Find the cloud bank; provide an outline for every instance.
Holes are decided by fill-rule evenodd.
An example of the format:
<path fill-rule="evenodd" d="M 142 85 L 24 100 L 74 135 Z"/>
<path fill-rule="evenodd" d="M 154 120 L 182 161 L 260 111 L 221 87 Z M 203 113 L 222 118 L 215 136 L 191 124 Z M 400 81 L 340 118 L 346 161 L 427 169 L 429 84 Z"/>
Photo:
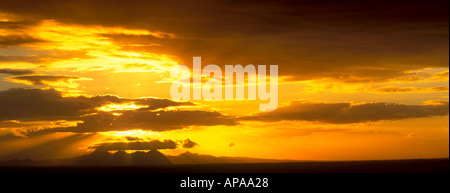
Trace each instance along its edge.
<path fill-rule="evenodd" d="M 259 113 L 255 115 L 241 118 L 241 120 L 250 120 L 267 122 L 286 121 L 310 121 L 337 124 L 345 124 L 371 122 L 397 120 L 413 118 L 421 118 L 435 116 L 445 116 L 449 114 L 449 102 L 441 102 L 440 104 L 432 105 L 408 105 L 391 103 L 379 102 L 359 104 L 354 105 L 350 103 L 312 103 L 300 101 L 296 101 L 287 106 L 278 108 L 276 111 Z"/>
<path fill-rule="evenodd" d="M 83 26 L 119 26 L 131 29 L 139 29 L 173 35 L 166 39 L 164 35 L 104 34 L 104 37 L 122 46 L 124 50 L 140 51 L 173 56 L 184 65 L 192 64 L 192 56 L 204 56 L 205 64 L 230 65 L 240 64 L 269 65 L 280 65 L 280 76 L 288 76 L 292 80 L 305 80 L 329 78 L 346 82 L 381 82 L 407 75 L 407 71 L 429 68 L 448 68 L 449 62 L 449 17 L 449 2 L 444 0 L 423 1 L 419 0 L 379 0 L 359 1 L 353 0 L 331 1 L 292 0 L 276 1 L 263 0 L 219 1 L 196 0 L 154 1 L 137 0 L 130 2 L 111 0 L 88 1 L 72 0 L 66 1 L 45 0 L 26 5 L 16 1 L 3 1 L 0 11 L 16 16 L 11 21 L 1 22 L 0 27 L 10 30 L 39 25 L 43 21 L 49 18 L 65 24 Z M 36 62 L 43 58 L 25 58 L 21 56 L 5 56 L 0 60 L 27 61 Z M 12 36 L 9 45 L 35 41 Z"/>
<path fill-rule="evenodd" d="M 19 75 L 32 74 L 33 72 L 32 70 L 28 70 L 16 69 L 0 69 L 0 74 L 6 74 L 15 75 Z"/>
<path fill-rule="evenodd" d="M 171 140 L 160 141 L 158 140 L 152 140 L 154 141 L 140 142 L 123 142 L 105 143 L 97 144 L 93 146 L 90 146 L 89 149 L 93 149 L 101 151 L 111 151 L 132 150 L 144 150 L 165 149 L 176 149 L 178 145 L 175 141 Z"/>

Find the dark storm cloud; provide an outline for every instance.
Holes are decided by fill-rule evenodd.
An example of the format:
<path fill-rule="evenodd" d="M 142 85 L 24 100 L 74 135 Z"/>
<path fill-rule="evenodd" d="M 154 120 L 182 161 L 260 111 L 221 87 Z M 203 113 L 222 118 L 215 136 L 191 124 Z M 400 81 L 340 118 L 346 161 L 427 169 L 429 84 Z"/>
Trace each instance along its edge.
<path fill-rule="evenodd" d="M 49 81 L 50 82 L 63 82 L 68 83 L 72 80 L 76 80 L 81 78 L 79 77 L 72 76 L 58 75 L 27 75 L 25 76 L 17 76 L 8 78 L 8 80 L 17 81 L 25 81 L 30 83 L 33 85 L 47 85 Z"/>
<path fill-rule="evenodd" d="M 0 106 L 2 107 L 0 110 L 0 120 L 25 120 L 32 119 L 37 120 L 68 119 L 66 118 L 76 119 L 85 113 L 87 113 L 96 107 L 100 106 L 107 101 L 96 101 L 92 99 L 84 97 L 76 97 L 64 98 L 58 91 L 54 90 L 24 89 L 10 89 L 5 91 L 0 91 Z"/>
<path fill-rule="evenodd" d="M 186 139 L 183 143 L 183 148 L 193 148 L 198 145 L 197 143 L 189 139 Z"/>
<path fill-rule="evenodd" d="M 190 106 L 194 104 L 187 102 L 177 102 L 166 99 L 147 98 L 137 99 L 129 99 L 119 98 L 115 96 L 98 96 L 88 97 L 84 96 L 72 97 L 63 97 L 61 93 L 52 89 L 47 90 L 35 89 L 11 89 L 4 91 L 0 91 L 0 121 L 17 120 L 23 122 L 31 121 L 72 120 L 78 120 L 83 122 L 78 123 L 76 127 L 59 128 L 35 131 L 31 131 L 26 135 L 36 135 L 54 132 L 74 132 L 81 133 L 88 132 L 119 131 L 131 129 L 140 129 L 158 131 L 163 131 L 181 129 L 192 126 L 236 125 L 237 123 L 233 117 L 225 116 L 218 112 L 200 111 L 192 111 L 174 110 L 172 111 L 160 110 L 166 107 L 187 105 Z M 132 102 L 139 105 L 149 106 L 133 111 L 117 111 L 120 115 L 115 114 L 112 112 L 102 112 L 97 110 L 97 108 L 112 103 L 119 104 Z"/>
<path fill-rule="evenodd" d="M 152 140 L 154 141 L 138 142 L 121 142 L 107 143 L 103 143 L 88 147 L 90 148 L 88 149 L 93 149 L 101 151 L 111 151 L 132 150 L 144 150 L 165 149 L 176 149 L 178 145 L 175 141 L 171 140 L 160 141 L 158 140 Z"/>
<path fill-rule="evenodd" d="M 25 35 L 10 35 L 6 36 L 0 36 L 0 46 L 15 46 L 25 44 L 41 42 L 44 42 L 44 40 L 42 40 Z"/>
<path fill-rule="evenodd" d="M 83 117 L 82 122 L 73 127 L 50 129 L 49 132 L 75 132 L 79 133 L 92 132 L 119 131 L 134 129 L 139 129 L 157 131 L 165 131 L 181 129 L 191 126 L 205 126 L 228 125 L 235 125 L 237 124 L 236 120 L 232 117 L 225 116 L 218 112 L 196 111 L 184 111 L 178 110 L 176 111 L 124 111 L 121 116 L 116 116 L 110 113 L 100 113 Z"/>
<path fill-rule="evenodd" d="M 0 91 L 0 120 L 21 120 L 25 121 L 30 120 L 80 120 L 82 115 L 97 112 L 96 108 L 112 103 L 116 103 L 119 104 L 129 102 L 135 102 L 135 104 L 150 106 L 144 110 L 153 110 L 170 106 L 193 105 L 190 103 L 182 103 L 176 102 L 166 99 L 147 98 L 145 99 L 125 99 L 114 96 L 101 96 L 87 97 L 83 96 L 73 97 L 63 97 L 61 93 L 52 89 L 47 90 L 33 89 L 8 89 L 10 90 Z"/>
<path fill-rule="evenodd" d="M 349 103 L 319 103 L 293 102 L 288 106 L 282 107 L 274 111 L 261 113 L 254 116 L 242 118 L 245 120 L 254 120 L 267 122 L 288 120 L 291 121 L 314 121 L 326 123 L 341 124 L 372 122 L 387 120 L 399 120 L 411 118 L 419 118 L 435 116 L 445 116 L 449 114 L 449 102 L 443 102 L 437 105 L 407 105 L 381 102 L 361 104 L 353 105 Z"/>
<path fill-rule="evenodd" d="M 16 69 L 0 69 L 0 74 L 4 74 L 19 75 L 31 74 L 34 73 L 32 70 L 28 70 Z"/>
<path fill-rule="evenodd" d="M 117 26 L 146 29 L 176 34 L 176 39 L 158 39 L 132 38 L 130 44 L 157 44 L 162 46 L 146 46 L 125 48 L 173 55 L 187 65 L 191 64 L 192 56 L 204 56 L 204 64 L 258 64 L 263 65 L 276 64 L 280 65 L 280 75 L 289 75 L 293 79 L 333 78 L 349 82 L 383 81 L 405 75 L 405 71 L 430 67 L 439 67 L 448 68 L 449 54 L 449 17 L 449 1 L 445 0 L 422 1 L 418 0 L 370 0 L 366 1 L 352 0 L 331 1 L 293 0 L 274 1 L 264 0 L 221 1 L 198 0 L 150 1 L 138 0 L 130 1 L 108 0 L 72 0 L 66 1 L 44 0 L 39 2 L 15 1 L 3 1 L 0 11 L 11 13 L 25 18 L 44 19 L 55 19 L 61 22 L 88 25 Z"/>

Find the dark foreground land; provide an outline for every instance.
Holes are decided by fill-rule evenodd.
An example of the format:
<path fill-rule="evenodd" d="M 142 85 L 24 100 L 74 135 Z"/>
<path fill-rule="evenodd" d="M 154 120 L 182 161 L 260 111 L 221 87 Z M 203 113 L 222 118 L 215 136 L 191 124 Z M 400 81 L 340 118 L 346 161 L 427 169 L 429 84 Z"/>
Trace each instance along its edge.
<path fill-rule="evenodd" d="M 104 167 L 70 166 L 0 166 L 0 173 L 449 173 L 449 159 L 419 159 L 415 160 L 398 160 L 376 161 L 345 161 L 323 162 L 268 163 L 244 164 L 207 164 L 185 165 L 149 166 Z"/>
<path fill-rule="evenodd" d="M 37 193 L 41 190 L 48 192 L 94 192 L 212 192 L 272 192 L 276 193 L 291 192 L 311 192 L 309 190 L 316 192 L 367 192 L 368 189 L 372 192 L 447 192 L 449 188 L 448 184 L 449 172 L 449 159 L 424 159 L 420 160 L 361 161 L 325 162 L 266 163 L 240 164 L 204 164 L 153 166 L 122 166 L 118 167 L 84 166 L 0 166 L 0 174 L 3 186 L 11 186 Z M 214 187 L 182 187 L 183 181 L 193 181 L 194 185 L 202 180 L 213 181 Z M 267 179 L 267 187 L 258 187 L 246 185 L 251 179 L 255 182 L 262 179 Z M 238 181 L 227 186 L 227 180 L 233 182 Z"/>

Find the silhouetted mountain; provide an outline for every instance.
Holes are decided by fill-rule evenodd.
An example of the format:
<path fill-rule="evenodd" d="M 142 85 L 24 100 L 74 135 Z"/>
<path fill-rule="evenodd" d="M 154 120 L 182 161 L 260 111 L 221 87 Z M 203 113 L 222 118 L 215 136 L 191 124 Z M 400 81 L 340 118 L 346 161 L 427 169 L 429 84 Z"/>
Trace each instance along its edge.
<path fill-rule="evenodd" d="M 156 150 L 150 150 L 152 151 L 146 153 L 144 152 L 136 152 L 132 154 L 131 155 L 132 165 L 135 166 L 155 165 L 168 165 L 172 164 L 167 158 L 167 157 L 163 155 L 163 154 Z"/>
<path fill-rule="evenodd" d="M 160 152 L 156 150 L 152 150 L 146 153 L 151 160 L 152 160 L 155 165 L 168 165 L 173 163 L 165 156 L 165 155 Z"/>
<path fill-rule="evenodd" d="M 192 153 L 188 151 L 184 153 L 177 156 L 167 156 L 167 157 L 172 163 L 177 164 L 212 164 L 233 163 L 276 163 L 291 162 L 295 162 L 297 161 L 291 160 L 286 160 L 264 159 L 251 158 L 241 157 L 217 157 L 209 155 L 203 155 Z"/>
<path fill-rule="evenodd" d="M 126 153 L 126 152 L 122 150 L 113 154 L 107 161 L 106 165 L 111 166 L 128 166 L 132 165 L 132 161 L 131 163 L 132 158 L 131 154 Z"/>
<path fill-rule="evenodd" d="M 97 150 L 92 153 L 86 156 L 82 156 L 85 158 L 79 158 L 79 165 L 88 166 L 101 166 L 106 165 L 108 160 L 111 155 L 111 154 L 106 151 L 103 151 Z M 77 159 L 76 157 L 75 159 Z"/>
<path fill-rule="evenodd" d="M 143 152 L 139 151 L 129 154 L 124 151 L 119 151 L 113 154 L 109 153 L 106 151 L 95 151 L 89 155 L 85 156 L 85 158 L 80 158 L 80 165 L 95 166 L 143 166 L 164 165 L 168 165 L 172 164 L 163 154 L 156 150 L 152 150 L 148 152 Z"/>
<path fill-rule="evenodd" d="M 184 164 L 188 165 L 195 164 L 211 164 L 234 163 L 272 163 L 295 162 L 291 160 L 282 160 L 262 159 L 238 157 L 216 157 L 208 155 L 202 155 L 186 152 L 177 156 L 166 156 L 157 150 L 152 150 L 148 152 L 142 152 L 138 151 L 130 154 L 122 150 L 115 153 L 110 153 L 106 151 L 97 150 L 88 155 L 66 159 L 51 159 L 38 161 L 26 160 L 12 160 L 0 162 L 0 166 L 156 166 L 176 164 Z"/>
<path fill-rule="evenodd" d="M 179 156 L 171 156 L 173 160 L 177 159 L 182 160 L 184 164 L 176 165 L 154 165 L 156 161 L 150 161 L 151 154 L 141 152 L 132 154 L 128 154 L 124 152 L 118 152 L 114 154 L 109 154 L 110 158 L 117 157 L 108 161 L 102 161 L 99 159 L 92 159 L 102 166 L 84 165 L 89 167 L 81 167 L 80 163 L 84 163 L 91 158 L 101 158 L 104 153 L 97 152 L 90 158 L 87 157 L 91 155 L 68 159 L 36 161 L 26 160 L 13 160 L 0 162 L 0 172 L 20 172 L 24 173 L 28 172 L 61 173 L 71 172 L 82 173 L 108 173 L 112 172 L 147 173 L 448 173 L 449 169 L 449 158 L 436 159 L 396 160 L 358 161 L 318 161 L 279 163 L 244 163 L 237 163 L 245 161 L 256 160 L 259 159 L 217 157 L 186 153 Z M 126 167 L 126 165 L 120 165 L 128 162 L 121 162 L 128 158 L 136 158 L 136 160 L 128 163 L 132 163 L 139 164 L 139 167 Z M 224 161 L 233 159 L 235 163 L 211 163 Z M 211 162 L 202 164 L 200 162 Z M 162 163 L 167 164 L 167 162 Z"/>
<path fill-rule="evenodd" d="M 144 152 L 136 152 L 129 154 L 122 150 L 115 153 L 111 153 L 104 151 L 97 150 L 88 155 L 67 159 L 53 159 L 37 161 L 33 161 L 28 159 L 24 160 L 12 160 L 4 161 L 0 162 L 0 166 L 91 166 L 134 166 L 151 166 L 172 165 L 171 161 L 163 154 L 156 150 L 152 150 L 146 153 Z"/>

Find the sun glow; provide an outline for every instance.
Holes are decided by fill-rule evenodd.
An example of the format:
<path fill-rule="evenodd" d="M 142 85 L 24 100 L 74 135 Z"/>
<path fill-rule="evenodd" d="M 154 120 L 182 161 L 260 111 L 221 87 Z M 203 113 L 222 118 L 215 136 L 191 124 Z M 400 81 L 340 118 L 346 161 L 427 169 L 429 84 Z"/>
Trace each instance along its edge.
<path fill-rule="evenodd" d="M 156 31 L 152 31 L 141 29 L 131 29 L 120 27 L 107 27 L 92 25 L 86 26 L 65 24 L 52 20 L 44 20 L 36 25 L 30 26 L 25 30 L 11 30 L 0 29 L 0 34 L 17 36 L 32 37 L 42 41 L 31 44 L 25 44 L 24 47 L 35 50 L 34 56 L 40 56 L 39 62 L 45 62 L 51 70 L 89 71 L 94 70 L 111 70 L 115 72 L 164 72 L 177 65 L 178 62 L 168 55 L 152 53 L 141 51 L 127 51 L 122 49 L 122 45 L 109 36 L 119 35 L 136 36 L 150 36 L 160 39 L 175 38 L 174 34 Z M 17 67 L 17 61 L 10 64 Z M 5 20 L 2 16 L 0 14 L 0 20 Z"/>
<path fill-rule="evenodd" d="M 0 8 L 0 161 L 12 159 L 30 159 L 38 161 L 56 155 L 78 156 L 94 149 L 87 147 L 109 143 L 140 143 L 171 140 L 178 145 L 173 149 L 161 149 L 163 154 L 177 155 L 188 151 L 205 155 L 300 160 L 352 160 L 436 158 L 449 157 L 448 123 L 449 87 L 448 21 L 445 3 L 416 3 L 412 6 L 395 3 L 391 5 L 356 3 L 341 6 L 334 3 L 317 5 L 302 1 L 301 6 L 295 7 L 293 3 L 258 3 L 247 9 L 240 4 L 203 1 L 201 7 L 190 1 L 173 3 L 142 1 L 131 2 L 108 1 L 90 1 L 22 3 L 15 1 L 2 1 Z M 269 66 L 277 66 L 277 81 L 270 76 L 276 72 Z M 260 108 L 268 103 L 274 106 Z M 194 14 L 188 9 L 196 7 Z M 303 14 L 291 14 L 294 10 Z"/>
<path fill-rule="evenodd" d="M 97 108 L 97 110 L 106 112 L 119 111 L 126 111 L 135 110 L 143 108 L 147 108 L 150 106 L 146 105 L 137 105 L 133 102 L 128 102 L 130 103 L 114 104 L 110 104 Z"/>
<path fill-rule="evenodd" d="M 137 130 L 130 130 L 126 131 L 118 131 L 102 132 L 99 134 L 110 137 L 114 137 L 120 139 L 127 137 L 133 137 L 138 138 L 143 140 L 146 139 L 156 139 L 160 137 L 161 135 L 160 133 L 151 131 Z"/>

